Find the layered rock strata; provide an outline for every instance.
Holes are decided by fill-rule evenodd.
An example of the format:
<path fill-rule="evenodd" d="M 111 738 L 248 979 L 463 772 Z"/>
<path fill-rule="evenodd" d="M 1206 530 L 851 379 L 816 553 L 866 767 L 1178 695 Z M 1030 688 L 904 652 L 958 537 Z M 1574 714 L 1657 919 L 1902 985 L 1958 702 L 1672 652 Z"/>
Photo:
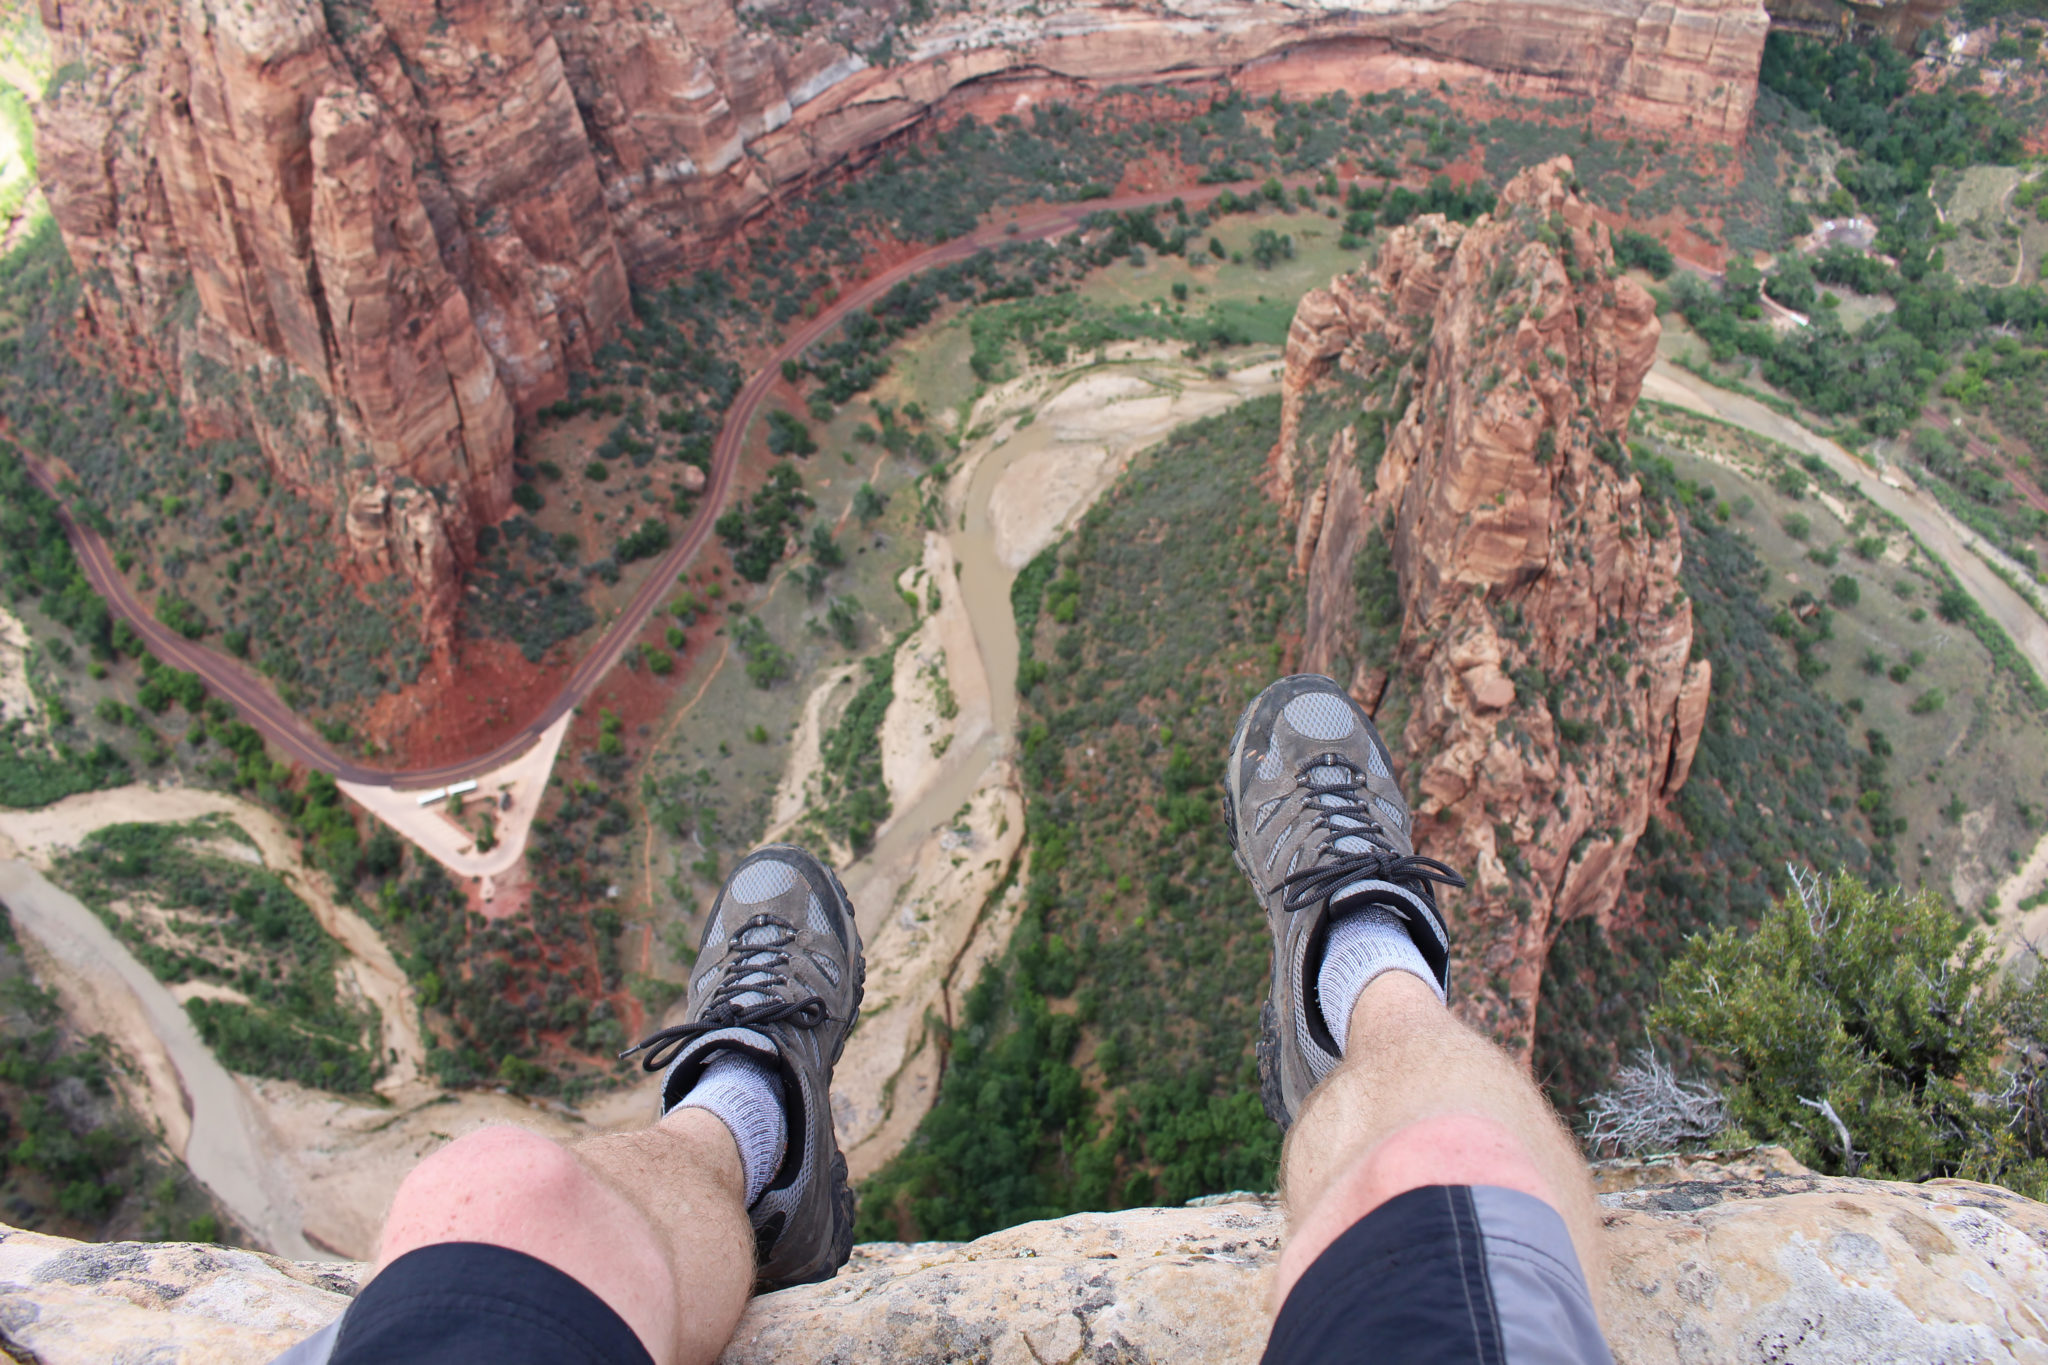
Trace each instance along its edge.
<path fill-rule="evenodd" d="M 1776 1148 L 1723 1159 L 1680 1160 L 1608 1171 L 1605 1323 L 1617 1359 L 1630 1365 L 1712 1360 L 2035 1361 L 2048 1352 L 2048 1329 L 2037 1308 L 2048 1296 L 2048 1208 L 1994 1187 L 1949 1180 L 1917 1185 L 1812 1176 Z M 754 1299 L 723 1359 L 731 1365 L 800 1360 L 856 1365 L 949 1361 L 1145 1360 L 1160 1365 L 1256 1362 L 1269 1326 L 1264 1306 L 1285 1221 L 1270 1197 L 1236 1194 L 1198 1208 L 1125 1210 L 1022 1225 L 967 1244 L 864 1245 L 834 1280 Z M 0 1349 L 48 1365 L 142 1359 L 257 1365 L 342 1312 L 365 1266 L 285 1262 L 210 1246 L 86 1244 L 0 1228 Z"/>
<path fill-rule="evenodd" d="M 1155 5 L 973 3 L 906 27 L 900 7 L 737 6 L 730 0 L 448 0 L 430 7 L 389 0 L 41 0 L 60 74 L 38 112 L 40 166 L 52 208 L 85 287 L 84 331 L 127 378 L 177 385 L 195 433 L 251 432 L 291 482 L 346 515 L 348 543 L 369 568 L 411 575 L 439 618 L 450 614 L 475 527 L 505 513 L 514 422 L 563 394 L 567 376 L 629 312 L 629 282 L 700 261 L 774 201 L 934 114 L 969 105 L 991 115 L 1117 83 L 1235 79 L 1247 89 L 1305 95 L 1458 81 L 1523 96 L 1588 96 L 1632 128 L 1725 143 L 1746 131 L 1767 18 L 1759 0 L 1503 7 L 1498 0 L 1434 0 L 1353 9 L 1252 0 L 1173 0 Z"/>
<path fill-rule="evenodd" d="M 1680 535 L 1668 512 L 1648 505 L 1626 465 L 1627 424 L 1660 335 L 1653 302 L 1639 286 L 1613 273 L 1608 233 L 1571 187 L 1572 164 L 1561 157 L 1516 177 L 1493 213 L 1468 227 L 1427 216 L 1380 239 L 1368 266 L 1302 299 L 1287 342 L 1282 434 L 1273 454 L 1274 493 L 1299 520 L 1297 570 L 1307 577 L 1308 611 L 1302 667 L 1346 678 L 1369 709 L 1398 698 L 1394 743 L 1406 759 L 1418 850 L 1465 870 L 1472 886 L 1450 894 L 1454 986 L 1462 1013 L 1508 1041 L 1528 1045 L 1544 959 L 1557 928 L 1572 917 L 1612 917 L 1631 855 L 1647 821 L 1686 781 L 1710 690 L 1709 665 L 1691 658 L 1692 611 L 1679 587 Z"/>

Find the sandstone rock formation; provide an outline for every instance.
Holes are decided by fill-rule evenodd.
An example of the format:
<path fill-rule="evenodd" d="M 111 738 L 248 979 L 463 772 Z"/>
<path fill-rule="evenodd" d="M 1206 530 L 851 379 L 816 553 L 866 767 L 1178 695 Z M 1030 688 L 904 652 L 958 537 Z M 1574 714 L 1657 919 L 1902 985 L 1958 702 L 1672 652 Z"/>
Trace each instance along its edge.
<path fill-rule="evenodd" d="M 1704 1360 L 2037 1361 L 2048 1355 L 2048 1208 L 1994 1187 L 1949 1180 L 1916 1185 L 1812 1176 L 1777 1148 L 1728 1157 L 1629 1164 L 1603 1172 L 1611 1270 L 1603 1289 L 1607 1332 L 1621 1365 Z M 1198 1208 L 1130 1210 L 1022 1225 L 967 1244 L 864 1245 L 834 1280 L 755 1299 L 724 1358 L 731 1365 L 792 1361 L 861 1365 L 954 1361 L 1142 1360 L 1164 1365 L 1256 1362 L 1266 1335 L 1265 1299 L 1285 1221 L 1270 1196 L 1233 1195 Z M 0 1350 L 49 1365 L 172 1359 L 216 1365 L 257 1365 L 341 1312 L 364 1267 L 290 1262 L 212 1247 L 80 1243 L 0 1229 Z"/>
<path fill-rule="evenodd" d="M 1351 9 L 1255 0 L 1175 0 L 1144 6 L 1089 0 L 1042 6 L 984 0 L 902 27 L 899 5 L 847 7 L 820 23 L 807 5 L 739 6 L 731 0 L 523 0 L 412 5 L 392 0 L 40 0 L 61 74 L 38 113 L 41 175 L 85 288 L 84 332 L 127 378 L 175 384 L 196 433 L 252 432 L 292 483 L 347 516 L 348 542 L 368 568 L 410 573 L 444 627 L 475 530 L 506 512 L 514 421 L 563 394 L 567 375 L 629 311 L 628 283 L 702 261 L 752 215 L 917 122 L 960 106 L 1006 113 L 1046 93 L 1075 98 L 1115 83 L 1233 78 L 1255 93 L 1284 88 L 1292 96 L 1457 81 L 1525 96 L 1587 95 L 1632 128 L 1724 143 L 1746 130 L 1767 19 L 1760 0 L 1578 1 L 1531 9 L 1488 0 L 1426 0 Z M 380 520 L 371 486 L 393 500 Z"/>
<path fill-rule="evenodd" d="M 1297 566 L 1309 583 L 1303 667 L 1347 677 L 1369 709 L 1399 680 L 1418 849 L 1468 872 L 1472 887 L 1452 894 L 1454 968 L 1466 1017 L 1527 1046 L 1545 954 L 1557 927 L 1571 917 L 1612 915 L 1633 848 L 1650 815 L 1684 783 L 1700 734 L 1710 682 L 1707 663 L 1691 660 L 1692 612 L 1678 587 L 1679 533 L 1624 471 L 1626 426 L 1660 335 L 1653 303 L 1638 285 L 1610 274 L 1609 235 L 1571 188 L 1571 162 L 1563 157 L 1517 176 L 1493 213 L 1467 228 L 1432 215 L 1389 234 L 1367 267 L 1303 298 L 1288 338 L 1281 436 L 1274 453 L 1274 491 L 1299 519 Z M 1371 600 L 1374 569 L 1399 575 Z M 1376 638 L 1372 612 L 1398 612 Z"/>

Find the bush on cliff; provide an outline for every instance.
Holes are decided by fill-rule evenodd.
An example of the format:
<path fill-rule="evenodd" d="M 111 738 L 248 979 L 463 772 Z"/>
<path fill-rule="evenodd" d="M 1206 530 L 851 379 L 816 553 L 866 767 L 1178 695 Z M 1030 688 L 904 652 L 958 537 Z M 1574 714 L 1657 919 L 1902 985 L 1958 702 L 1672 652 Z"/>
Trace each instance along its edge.
<path fill-rule="evenodd" d="M 2001 978 L 1990 942 L 1933 894 L 1880 891 L 1847 874 L 1825 881 L 1801 874 L 1794 892 L 1770 906 L 1752 933 L 1729 927 L 1692 938 L 1667 971 L 1652 1023 L 1680 1034 L 1720 1061 L 1731 1122 L 1744 1138 L 1784 1144 L 1806 1164 L 1830 1173 L 1914 1180 L 1953 1176 L 2001 1183 L 2038 1198 L 2048 1191 L 2048 980 L 2026 984 Z"/>

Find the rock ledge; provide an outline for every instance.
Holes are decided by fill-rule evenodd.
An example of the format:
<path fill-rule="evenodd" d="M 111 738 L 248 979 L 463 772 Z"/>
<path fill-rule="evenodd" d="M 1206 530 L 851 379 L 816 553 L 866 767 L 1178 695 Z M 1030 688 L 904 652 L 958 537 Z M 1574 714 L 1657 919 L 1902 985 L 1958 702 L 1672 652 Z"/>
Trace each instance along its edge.
<path fill-rule="evenodd" d="M 1775 1148 L 1712 1157 L 1609 1164 L 1600 1171 L 1612 1240 L 1607 1317 L 1618 1361 L 2048 1361 L 2048 1208 L 1998 1188 L 1955 1180 L 1908 1184 L 1815 1176 Z M 831 1365 L 1073 1361 L 1255 1362 L 1268 1328 L 1263 1305 L 1284 1222 L 1271 1198 L 1245 1194 L 1195 1208 L 1136 1209 L 1027 1224 L 963 1244 L 866 1244 L 835 1280 L 755 1299 L 724 1359 L 730 1365 L 799 1360 Z M 130 1243 L 95 1245 L 0 1228 L 0 1354 L 45 1365 L 151 1361 L 258 1365 L 342 1311 L 365 1267 L 297 1262 L 210 1246 Z"/>

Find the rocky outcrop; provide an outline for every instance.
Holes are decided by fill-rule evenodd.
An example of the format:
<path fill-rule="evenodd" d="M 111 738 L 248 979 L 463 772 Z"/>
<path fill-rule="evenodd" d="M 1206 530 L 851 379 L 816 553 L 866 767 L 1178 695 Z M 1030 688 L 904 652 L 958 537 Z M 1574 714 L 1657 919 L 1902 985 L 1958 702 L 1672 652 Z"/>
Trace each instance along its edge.
<path fill-rule="evenodd" d="M 389 0 L 41 0 L 61 76 L 38 112 L 41 175 L 84 286 L 83 332 L 126 377 L 178 386 L 195 433 L 256 435 L 280 472 L 330 508 L 352 507 L 366 488 L 432 490 L 402 522 L 430 521 L 461 569 L 475 529 L 507 511 L 514 420 L 563 394 L 567 375 L 630 310 L 628 282 L 701 261 L 772 203 L 920 121 L 962 106 L 1006 113 L 1048 93 L 1074 98 L 1116 83 L 1236 80 L 1256 94 L 1466 83 L 1529 96 L 1588 95 L 1629 128 L 1723 143 L 1745 132 L 1767 18 L 1758 0 L 1505 7 L 1499 0 L 1424 0 L 1346 10 L 1259 0 L 1176 0 L 1140 7 L 1095 0 L 1045 6 L 975 3 L 905 27 L 897 5 L 845 7 L 821 22 L 805 4 L 740 8 L 730 0 L 449 0 L 430 7 Z M 431 603 L 455 602 L 438 555 L 407 552 L 397 521 L 378 540 L 367 519 L 349 518 L 350 542 L 367 567 L 407 565 Z"/>
<path fill-rule="evenodd" d="M 1610 1273 L 1604 1292 L 1607 1333 L 1622 1364 L 1749 1360 L 2036 1361 L 2048 1353 L 2048 1208 L 1995 1187 L 1950 1180 L 1917 1185 L 1813 1176 L 1776 1148 L 1729 1157 L 1632 1164 L 1603 1172 Z M 1028 1224 L 965 1244 L 863 1245 L 835 1279 L 753 1300 L 724 1359 L 730 1365 L 802 1360 L 858 1365 L 951 1361 L 1142 1360 L 1164 1365 L 1257 1361 L 1268 1329 L 1265 1302 L 1285 1220 L 1270 1196 L 1234 1195 L 1188 1209 L 1137 1209 Z M 47 1365 L 145 1359 L 257 1365 L 342 1312 L 363 1266 L 296 1263 L 213 1247 L 81 1243 L 0 1229 L 0 1350 Z"/>
<path fill-rule="evenodd" d="M 1572 164 L 1562 157 L 1517 176 L 1493 213 L 1466 228 L 1431 215 L 1387 235 L 1368 266 L 1303 299 L 1288 338 L 1281 437 L 1274 453 L 1274 492 L 1299 519 L 1298 564 L 1309 589 L 1303 667 L 1347 677 L 1368 708 L 1397 697 L 1420 850 L 1468 871 L 1472 887 L 1450 895 L 1460 1011 L 1508 1040 L 1528 1045 L 1543 962 L 1556 927 L 1574 916 L 1611 917 L 1634 846 L 1648 819 L 1686 781 L 1711 683 L 1706 662 L 1691 659 L 1692 612 L 1678 585 L 1680 538 L 1668 511 L 1648 506 L 1626 465 L 1626 426 L 1660 335 L 1653 304 L 1641 287 L 1614 275 L 1607 233 L 1571 188 Z"/>

